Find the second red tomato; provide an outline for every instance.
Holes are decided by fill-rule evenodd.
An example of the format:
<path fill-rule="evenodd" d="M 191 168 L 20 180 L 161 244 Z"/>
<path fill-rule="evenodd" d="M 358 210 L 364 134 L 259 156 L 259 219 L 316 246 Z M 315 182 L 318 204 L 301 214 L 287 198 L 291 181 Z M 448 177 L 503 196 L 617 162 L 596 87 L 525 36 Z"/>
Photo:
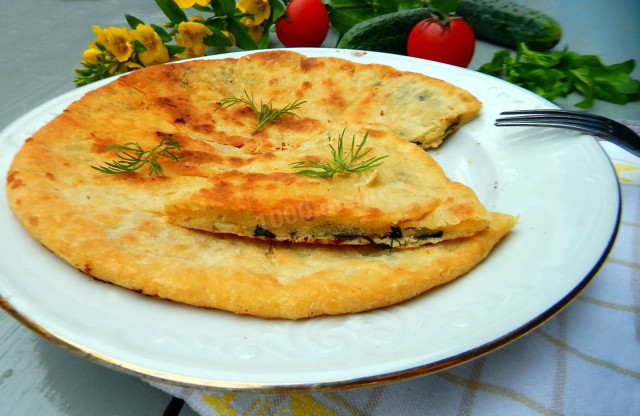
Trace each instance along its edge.
<path fill-rule="evenodd" d="M 279 40 L 287 47 L 316 47 L 321 45 L 327 36 L 329 28 L 329 16 L 325 6 L 321 0 L 291 0 L 286 9 L 286 15 L 280 18 L 276 23 L 276 33 Z"/>
<path fill-rule="evenodd" d="M 463 67 L 467 67 L 471 60 L 475 49 L 475 37 L 472 29 L 466 22 L 459 18 L 452 18 L 446 23 L 438 21 L 434 19 L 427 19 L 420 22 L 413 28 L 409 36 L 407 44 L 407 55 L 413 56 Z"/>

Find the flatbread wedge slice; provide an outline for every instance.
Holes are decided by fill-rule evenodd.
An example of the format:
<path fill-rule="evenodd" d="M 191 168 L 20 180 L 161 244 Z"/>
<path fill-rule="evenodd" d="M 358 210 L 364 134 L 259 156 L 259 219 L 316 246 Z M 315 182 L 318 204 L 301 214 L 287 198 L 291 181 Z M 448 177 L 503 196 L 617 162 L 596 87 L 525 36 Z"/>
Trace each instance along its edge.
<path fill-rule="evenodd" d="M 168 221 L 177 225 L 205 231 L 274 240 L 324 244 L 384 244 L 397 248 L 405 248 L 473 235 L 489 226 L 489 214 L 469 187 L 449 180 L 438 164 L 423 150 L 388 131 L 368 129 L 341 132 L 335 128 L 319 132 L 302 127 L 290 129 L 281 125 L 273 125 L 256 136 L 262 148 L 279 148 L 242 166 L 210 175 L 207 179 L 181 187 L 168 199 L 165 208 Z M 338 174 L 332 177 L 309 177 L 298 173 L 290 166 L 298 160 L 331 160 L 330 142 L 334 149 L 341 148 L 335 140 L 350 137 L 349 144 L 342 151 L 349 154 L 351 146 L 366 138 L 364 149 L 372 156 L 385 157 L 377 167 L 360 172 Z M 306 120 L 290 120 L 287 125 L 306 124 Z M 217 149 L 211 148 L 212 159 Z"/>

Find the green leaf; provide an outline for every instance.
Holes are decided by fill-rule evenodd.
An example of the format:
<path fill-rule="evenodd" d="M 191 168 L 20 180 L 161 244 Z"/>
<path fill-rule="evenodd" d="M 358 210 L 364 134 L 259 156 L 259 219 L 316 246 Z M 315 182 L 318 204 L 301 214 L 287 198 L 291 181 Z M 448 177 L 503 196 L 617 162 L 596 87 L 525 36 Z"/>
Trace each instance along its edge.
<path fill-rule="evenodd" d="M 529 49 L 522 43 L 518 51 L 518 59 L 520 62 L 544 67 L 549 68 L 558 65 L 561 61 L 564 55 L 562 51 L 546 53 L 542 52 L 536 52 Z"/>
<path fill-rule="evenodd" d="M 183 52 L 186 50 L 186 47 L 177 45 L 165 45 L 168 51 L 169 55 L 173 57 L 174 56 Z"/>
<path fill-rule="evenodd" d="M 234 0 L 218 0 L 221 4 L 222 8 L 227 14 L 231 15 L 235 13 L 236 7 L 236 1 Z"/>
<path fill-rule="evenodd" d="M 245 26 L 233 19 L 227 19 L 228 27 L 228 31 L 233 34 L 236 39 L 236 46 L 244 50 L 255 50 L 259 48 L 258 44 L 254 41 L 252 37 L 248 34 L 246 26 Z"/>
<path fill-rule="evenodd" d="M 452 13 L 456 11 L 460 0 L 429 0 L 428 4 L 430 8 L 435 9 L 443 14 L 447 14 Z"/>
<path fill-rule="evenodd" d="M 210 6 L 215 16 L 220 16 L 225 15 L 223 7 L 220 1 L 221 0 L 213 0 L 210 2 Z"/>
<path fill-rule="evenodd" d="M 221 30 L 214 26 L 206 25 L 207 28 L 212 31 L 212 35 L 210 35 L 204 38 L 203 41 L 207 46 L 216 47 L 229 47 L 233 46 L 231 41 Z"/>
<path fill-rule="evenodd" d="M 146 46 L 139 41 L 137 40 L 133 40 L 132 44 L 134 52 L 139 53 L 146 52 L 147 50 Z"/>
<path fill-rule="evenodd" d="M 213 47 L 220 48 L 224 48 L 233 46 L 231 40 L 225 36 L 210 35 L 203 39 L 203 43 L 208 46 Z"/>
<path fill-rule="evenodd" d="M 170 21 L 175 24 L 178 24 L 189 20 L 183 10 L 172 0 L 155 0 L 156 3 L 161 10 Z"/>
<path fill-rule="evenodd" d="M 262 37 L 257 43 L 258 50 L 259 49 L 266 49 L 269 47 L 270 37 L 268 30 L 267 32 L 266 30 L 264 34 Z"/>
<path fill-rule="evenodd" d="M 374 17 L 378 15 L 390 13 L 398 11 L 398 3 L 394 0 L 329 0 L 328 7 L 331 25 L 342 34 L 356 24 Z"/>
<path fill-rule="evenodd" d="M 286 7 L 283 1 L 279 0 L 269 0 L 269 4 L 270 4 L 272 10 L 271 17 L 272 21 L 275 22 L 281 17 L 285 15 L 286 9 Z"/>
<path fill-rule="evenodd" d="M 596 84 L 593 88 L 594 96 L 596 99 L 622 105 L 626 104 L 629 100 L 627 94 L 619 92 L 616 90 L 609 88 L 605 88 L 601 85 Z"/>
<path fill-rule="evenodd" d="M 501 76 L 506 73 L 508 68 L 512 65 L 514 61 L 511 55 L 511 50 L 503 50 L 495 53 L 491 61 L 482 65 L 479 69 L 480 72 L 491 75 L 497 76 Z"/>
<path fill-rule="evenodd" d="M 160 26 L 155 24 L 151 24 L 152 29 L 156 32 L 162 41 L 164 44 L 173 40 L 172 36 L 162 27 Z"/>
<path fill-rule="evenodd" d="M 594 55 L 583 55 L 570 51 L 534 52 L 522 44 L 518 48 L 515 59 L 511 58 L 511 51 L 505 50 L 496 52 L 491 61 L 482 65 L 478 71 L 496 76 L 532 91 L 550 100 L 566 96 L 574 91 L 583 95 L 584 99 L 574 105 L 581 108 L 589 108 L 594 105 L 595 99 L 621 104 L 640 99 L 640 81 L 629 76 L 635 67 L 635 60 L 630 60 L 607 66 L 603 65 L 599 57 Z"/>
<path fill-rule="evenodd" d="M 592 83 L 590 67 L 582 67 L 582 68 L 572 69 L 568 71 L 569 73 L 575 77 L 577 82 L 580 82 L 584 84 L 589 85 Z"/>
<path fill-rule="evenodd" d="M 191 7 L 197 11 L 203 13 L 215 13 L 215 12 L 212 7 L 203 6 L 197 5 L 199 4 L 195 4 Z"/>
<path fill-rule="evenodd" d="M 614 64 L 606 66 L 606 68 L 612 71 L 621 72 L 627 74 L 631 74 L 635 68 L 635 60 L 631 59 L 617 64 Z"/>
<path fill-rule="evenodd" d="M 400 10 L 404 10 L 418 8 L 426 8 L 430 7 L 430 1 L 428 0 L 397 0 L 398 8 Z"/>
<path fill-rule="evenodd" d="M 212 8 L 217 16 L 228 16 L 230 17 L 234 15 L 236 9 L 236 5 L 235 0 L 212 0 L 210 4 Z"/>
<path fill-rule="evenodd" d="M 635 80 L 625 73 L 621 72 L 610 71 L 606 68 L 595 68 L 592 72 L 593 80 L 595 84 L 614 91 L 625 94 L 632 94 L 637 93 L 640 89 L 640 81 Z"/>
<path fill-rule="evenodd" d="M 577 82 L 575 85 L 576 90 L 583 94 L 584 98 L 583 100 L 575 104 L 576 107 L 586 109 L 590 108 L 594 105 L 594 101 L 595 97 L 593 91 L 593 90 L 590 86 L 585 84 L 581 82 Z"/>
<path fill-rule="evenodd" d="M 538 68 L 531 71 L 527 74 L 527 79 L 537 85 L 541 89 L 546 91 L 551 90 L 556 88 L 559 83 L 566 79 L 565 72 L 555 69 Z"/>
<path fill-rule="evenodd" d="M 562 59 L 562 64 L 565 68 L 570 69 L 585 67 L 598 66 L 602 66 L 600 58 L 594 55 L 580 55 L 574 52 L 566 51 Z"/>
<path fill-rule="evenodd" d="M 143 24 L 145 23 L 141 20 L 131 15 L 125 14 L 125 18 L 131 29 L 135 30 L 139 24 Z"/>

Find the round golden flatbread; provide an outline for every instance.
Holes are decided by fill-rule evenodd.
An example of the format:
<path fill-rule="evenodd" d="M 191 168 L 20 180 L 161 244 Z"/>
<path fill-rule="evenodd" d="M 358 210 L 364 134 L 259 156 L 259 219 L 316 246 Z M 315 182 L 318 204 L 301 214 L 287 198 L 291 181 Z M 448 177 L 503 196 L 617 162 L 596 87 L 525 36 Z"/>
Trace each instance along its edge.
<path fill-rule="evenodd" d="M 194 305 L 268 318 L 298 319 L 321 315 L 360 312 L 399 303 L 463 275 L 482 261 L 516 222 L 510 214 L 482 213 L 482 225 L 466 236 L 401 250 L 373 244 L 332 246 L 263 239 L 197 230 L 171 221 L 166 209 L 181 193 L 199 190 L 211 177 L 239 171 L 258 155 L 264 170 L 266 154 L 275 150 L 258 149 L 267 142 L 251 134 L 249 119 L 239 110 L 216 112 L 220 97 L 239 94 L 248 88 L 266 95 L 265 86 L 287 78 L 286 90 L 300 92 L 329 81 L 317 74 L 281 73 L 289 68 L 333 66 L 355 74 L 379 73 L 379 79 L 398 79 L 404 74 L 387 67 L 362 65 L 330 58 L 307 58 L 291 52 L 266 52 L 235 59 L 193 61 L 142 69 L 89 93 L 27 140 L 14 160 L 8 174 L 6 187 L 11 210 L 32 236 L 76 268 L 99 279 L 150 295 Z M 318 91 L 301 97 L 314 104 L 296 118 L 278 120 L 268 137 L 288 129 L 299 134 L 336 129 L 351 120 L 350 126 L 375 132 L 393 142 L 402 135 L 395 128 L 376 119 L 358 120 L 337 116 L 337 103 L 346 110 L 363 95 L 355 81 L 339 88 L 330 84 L 333 99 L 322 105 L 327 96 Z M 92 168 L 115 156 L 105 150 L 109 144 L 137 143 L 145 149 L 168 137 L 180 143 L 179 160 L 161 159 L 164 175 L 150 175 L 144 168 L 132 173 L 108 176 Z M 274 100 L 274 106 L 281 108 L 289 97 L 271 94 L 255 99 Z M 277 72 L 268 72 L 268 62 L 289 62 Z M 377 98 L 387 95 L 382 85 L 368 86 Z M 456 214 L 466 218 L 485 211 L 480 208 Z M 445 91 L 462 92 L 447 84 L 440 101 L 450 99 Z M 466 186 L 464 192 L 450 191 L 449 200 L 468 193 Z M 451 110 L 458 127 L 464 116 Z M 424 76 L 424 84 L 446 85 Z M 286 193 L 286 186 L 281 184 L 273 193 Z M 416 146 L 400 139 L 398 147 Z"/>

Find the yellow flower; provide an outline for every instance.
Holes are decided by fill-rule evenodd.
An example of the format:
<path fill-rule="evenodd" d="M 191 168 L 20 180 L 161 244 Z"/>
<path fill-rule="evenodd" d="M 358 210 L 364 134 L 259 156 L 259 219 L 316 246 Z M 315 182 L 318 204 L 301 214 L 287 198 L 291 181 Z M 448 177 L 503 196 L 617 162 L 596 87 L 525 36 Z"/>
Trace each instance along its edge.
<path fill-rule="evenodd" d="M 181 55 L 186 58 L 202 56 L 206 54 L 206 46 L 203 41 L 205 37 L 210 35 L 213 33 L 204 25 L 197 22 L 181 22 L 178 27 L 178 34 L 175 35 L 176 43 L 187 48 Z"/>
<path fill-rule="evenodd" d="M 144 66 L 154 65 L 164 63 L 169 61 L 169 53 L 158 34 L 153 30 L 152 26 L 140 24 L 136 28 L 135 30 L 131 32 L 131 38 L 138 41 L 144 45 L 147 50 L 138 54 L 140 60 Z"/>
<path fill-rule="evenodd" d="M 271 11 L 271 7 L 268 0 L 240 0 L 236 5 L 241 12 L 252 15 L 252 17 L 246 17 L 241 20 L 242 23 L 248 27 L 257 26 L 269 18 Z"/>
<path fill-rule="evenodd" d="M 94 26 L 93 30 L 97 37 L 96 42 L 100 43 L 104 46 L 115 56 L 118 61 L 123 62 L 127 61 L 131 56 L 133 52 L 133 48 L 131 44 L 131 37 L 127 29 L 123 27 L 121 28 L 110 27 L 103 29 L 98 26 Z"/>
<path fill-rule="evenodd" d="M 124 64 L 126 71 L 131 71 L 135 70 L 143 68 L 142 67 L 142 66 L 136 63 L 132 62 L 128 62 Z"/>
<path fill-rule="evenodd" d="M 96 40 L 95 43 L 100 43 L 104 46 L 106 47 L 107 45 L 107 37 L 105 29 L 103 29 L 99 26 L 94 26 L 93 25 L 92 30 L 96 36 Z M 88 45 L 91 47 L 92 45 L 93 44 Z"/>
<path fill-rule="evenodd" d="M 186 9 L 190 8 L 194 6 L 194 4 L 197 4 L 201 6 L 206 6 L 210 4 L 210 0 L 174 0 L 177 5 L 182 9 Z"/>
<path fill-rule="evenodd" d="M 90 47 L 82 53 L 82 58 L 87 61 L 90 62 L 96 63 L 97 61 L 97 56 L 101 55 L 103 52 L 100 50 L 90 45 Z"/>
<path fill-rule="evenodd" d="M 222 30 L 224 31 L 221 31 L 230 41 L 233 46 L 237 45 L 236 44 L 236 39 L 234 35 L 230 32 L 226 31 Z"/>
<path fill-rule="evenodd" d="M 258 42 L 263 37 L 264 33 L 264 28 L 261 26 L 249 26 L 248 29 L 248 33 L 252 38 L 254 41 Z"/>

